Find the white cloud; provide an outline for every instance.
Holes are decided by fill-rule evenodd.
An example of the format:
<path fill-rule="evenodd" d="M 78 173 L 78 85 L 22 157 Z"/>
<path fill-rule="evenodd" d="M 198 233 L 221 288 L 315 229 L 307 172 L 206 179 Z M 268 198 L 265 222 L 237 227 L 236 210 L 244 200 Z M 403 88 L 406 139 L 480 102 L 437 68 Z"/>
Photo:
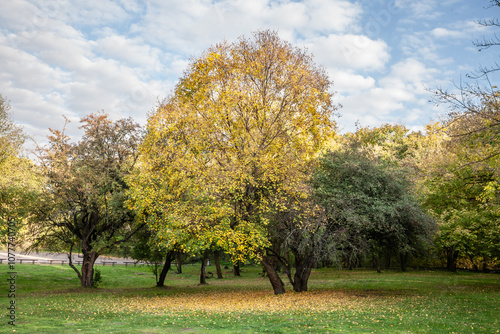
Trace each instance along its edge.
<path fill-rule="evenodd" d="M 147 12 L 140 23 L 134 24 L 132 31 L 139 33 L 150 42 L 178 52 L 193 55 L 224 38 L 232 40 L 239 36 L 261 29 L 274 29 L 279 30 L 281 36 L 288 40 L 292 40 L 299 36 L 304 39 L 320 34 L 327 34 L 347 31 L 356 26 L 361 12 L 360 6 L 344 0 L 331 1 L 309 0 L 300 2 L 292 1 L 279 1 L 261 0 L 257 1 L 237 0 L 224 0 L 212 3 L 200 0 L 188 1 L 151 1 Z"/>
<path fill-rule="evenodd" d="M 441 28 L 439 27 L 432 30 L 431 33 L 434 37 L 443 38 L 460 38 L 464 37 L 465 33 L 464 31 L 450 30 L 451 29 Z"/>
<path fill-rule="evenodd" d="M 342 117 L 341 121 L 345 125 L 347 130 L 351 130 L 355 122 L 359 120 L 363 126 L 378 126 L 383 123 L 400 122 L 404 124 L 415 122 L 417 119 L 416 114 L 420 120 L 426 117 L 430 120 L 434 111 L 432 111 L 428 102 L 430 95 L 425 88 L 434 83 L 439 71 L 435 69 L 426 67 L 424 64 L 413 58 L 407 58 L 393 65 L 389 73 L 384 77 L 377 81 L 375 85 L 365 90 L 352 91 L 349 95 L 343 97 L 340 102 L 344 107 L 341 111 Z M 408 109 L 408 105 L 419 106 Z M 395 119 L 395 114 L 400 115 Z"/>
<path fill-rule="evenodd" d="M 89 27 L 99 27 L 122 23 L 132 19 L 133 15 L 141 11 L 141 7 L 137 1 L 124 1 L 102 0 L 71 1 L 63 0 L 53 0 L 46 3 L 58 3 L 52 11 L 54 15 L 75 26 L 84 28 Z M 42 6 L 41 10 L 48 11 Z"/>
<path fill-rule="evenodd" d="M 430 19 L 434 19 L 442 15 L 443 13 L 437 9 L 439 1 L 435 0 L 422 0 L 418 1 L 402 0 L 396 0 L 395 5 L 397 8 L 406 10 L 412 13 L 410 21 L 417 20 L 421 18 Z"/>
<path fill-rule="evenodd" d="M 13 107 L 13 115 L 16 121 L 29 127 L 34 135 L 42 140 L 48 132 L 48 127 L 61 128 L 64 124 L 63 114 L 75 121 L 89 113 L 103 109 L 112 114 L 132 115 L 139 120 L 145 121 L 145 116 L 160 96 L 166 95 L 166 85 L 159 82 L 155 75 L 156 70 L 161 69 L 158 49 L 141 44 L 139 39 L 128 39 L 122 36 L 109 36 L 107 41 L 103 38 L 97 41 L 90 40 L 81 32 L 52 15 L 47 15 L 36 31 L 24 34 L 21 26 L 13 26 L 9 29 L 0 30 L 0 92 L 9 98 Z M 78 134 L 77 125 L 71 125 L 67 130 Z M 34 7 L 25 5 L 25 14 Z M 33 131 L 34 126 L 40 130 Z"/>
<path fill-rule="evenodd" d="M 332 34 L 328 36 L 323 36 L 308 40 L 306 45 L 314 54 L 317 62 L 327 67 L 345 67 L 354 69 L 373 70 L 381 70 L 389 60 L 390 56 L 387 44 L 383 41 L 379 40 L 372 40 L 365 36 L 361 35 L 350 35 L 352 34 L 342 35 Z"/>
<path fill-rule="evenodd" d="M 129 66 L 156 71 L 165 70 L 161 60 L 162 56 L 162 52 L 160 49 L 152 47 L 144 43 L 142 39 L 138 38 L 131 39 L 113 32 L 108 35 L 97 40 L 93 49 L 95 53 L 107 59 L 113 59 Z"/>
<path fill-rule="evenodd" d="M 339 69 L 330 69 L 328 72 L 330 73 L 331 79 L 334 83 L 334 90 L 339 92 L 340 94 L 358 92 L 370 89 L 375 87 L 375 79 L 372 77 L 365 77 L 361 75 Z"/>
<path fill-rule="evenodd" d="M 435 82 L 449 73 L 445 66 L 455 61 L 450 57 L 443 57 L 442 45 L 453 37 L 455 43 L 472 30 L 471 20 L 462 20 L 462 26 L 439 21 L 435 26 L 426 22 L 442 12 L 437 1 L 427 0 L 417 2 L 395 1 L 401 11 L 391 13 L 386 21 L 378 22 L 384 29 L 370 38 L 368 28 L 388 6 L 384 1 L 378 1 L 379 7 L 371 7 L 362 2 L 343 0 L 218 0 L 152 0 L 144 2 L 137 0 L 95 0 L 80 2 L 61 0 L 36 1 L 4 1 L 0 15 L 0 92 L 11 100 L 16 121 L 22 122 L 31 133 L 43 134 L 48 127 L 62 128 L 64 114 L 75 120 L 67 129 L 76 135 L 79 117 L 101 109 L 113 115 L 131 116 L 142 123 L 158 99 L 167 96 L 189 62 L 189 57 L 197 57 L 210 46 L 225 39 L 231 42 L 241 35 L 250 36 L 251 32 L 267 29 L 278 30 L 280 37 L 300 47 L 305 46 L 315 55 L 314 62 L 325 67 L 334 82 L 337 100 L 343 104 L 341 124 L 353 124 L 359 118 L 364 125 L 378 125 L 382 122 L 389 122 L 398 113 L 402 113 L 401 119 L 411 122 L 426 115 L 424 83 L 435 88 Z M 395 39 L 401 39 L 403 54 L 389 46 L 393 27 Z M 410 21 L 415 25 L 402 27 L 400 23 Z M 413 30 L 421 21 L 426 23 Z M 441 74 L 432 68 L 439 67 Z"/>

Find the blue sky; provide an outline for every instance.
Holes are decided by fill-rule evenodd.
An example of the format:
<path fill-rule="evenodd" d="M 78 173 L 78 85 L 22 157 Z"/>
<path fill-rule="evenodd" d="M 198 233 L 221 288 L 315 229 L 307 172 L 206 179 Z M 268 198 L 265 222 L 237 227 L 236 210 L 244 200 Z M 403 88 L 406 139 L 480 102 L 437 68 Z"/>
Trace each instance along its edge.
<path fill-rule="evenodd" d="M 317 64 L 325 67 L 334 83 L 335 100 L 343 106 L 340 110 L 339 128 L 344 132 L 354 130 L 356 121 L 363 126 L 379 126 L 385 123 L 401 123 L 414 130 L 422 129 L 430 120 L 437 119 L 444 109 L 429 102 L 432 97 L 426 89 L 454 89 L 453 82 L 457 83 L 481 65 L 488 66 L 497 61 L 495 49 L 478 52 L 471 41 L 494 35 L 494 29 L 477 25 L 476 21 L 500 16 L 500 8 L 488 8 L 489 0 L 356 1 L 338 0 L 188 0 L 180 1 L 93 0 L 83 1 L 57 0 L 0 0 L 0 93 L 11 101 L 13 119 L 36 141 L 43 141 L 50 128 L 61 129 L 64 124 L 63 114 L 72 121 L 68 127 L 68 134 L 78 137 L 78 119 L 90 113 L 103 110 L 116 118 L 130 116 L 143 125 L 157 102 L 169 94 L 191 59 L 199 56 L 205 49 L 222 40 L 232 41 L 243 35 L 250 37 L 253 31 L 268 29 L 277 30 L 282 38 L 299 47 L 306 47 L 314 56 Z"/>

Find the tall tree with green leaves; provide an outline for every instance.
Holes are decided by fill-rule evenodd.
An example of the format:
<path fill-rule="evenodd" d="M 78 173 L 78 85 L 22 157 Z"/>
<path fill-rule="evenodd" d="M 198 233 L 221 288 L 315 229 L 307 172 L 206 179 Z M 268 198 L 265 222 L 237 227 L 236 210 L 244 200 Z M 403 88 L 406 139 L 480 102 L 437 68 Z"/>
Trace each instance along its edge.
<path fill-rule="evenodd" d="M 447 152 L 448 162 L 436 166 L 437 175 L 441 170 L 442 180 L 432 179 L 437 186 L 431 194 L 439 204 L 436 211 L 441 218 L 439 241 L 447 250 L 447 265 L 449 269 L 456 270 L 456 260 L 465 256 L 476 267 L 479 260 L 485 267 L 488 259 L 498 267 L 500 260 L 500 249 L 499 234 L 494 231 L 499 231 L 500 179 L 500 91 L 491 76 L 499 70 L 498 64 L 491 66 L 484 66 L 466 76 L 477 81 L 459 86 L 459 94 L 439 89 L 435 91 L 437 101 L 449 108 L 449 113 L 443 117 L 443 131 L 448 135 Z M 474 41 L 473 44 L 481 51 L 494 48 L 500 44 L 497 35 Z M 495 29 L 500 26 L 498 19 L 479 20 L 477 24 Z M 500 6 L 500 1 L 490 0 L 490 8 Z M 443 193 L 443 188 L 452 191 L 447 195 Z"/>
<path fill-rule="evenodd" d="M 347 149 L 328 153 L 320 158 L 318 165 L 312 176 L 313 199 L 325 210 L 326 225 L 322 233 L 333 235 L 331 241 L 336 242 L 336 250 L 342 254 L 343 258 L 353 261 L 357 258 L 372 253 L 378 269 L 378 254 L 383 250 L 389 250 L 395 254 L 404 257 L 417 251 L 422 243 L 429 242 L 435 225 L 434 221 L 419 204 L 415 198 L 402 169 L 383 162 L 356 150 Z"/>
<path fill-rule="evenodd" d="M 434 154 L 434 158 L 428 161 L 428 171 L 425 183 L 426 190 L 425 201 L 427 207 L 433 210 L 440 223 L 436 242 L 444 250 L 448 269 L 455 271 L 459 260 L 476 268 L 487 268 L 488 264 L 498 266 L 500 257 L 500 185 L 500 161 L 498 117 L 498 105 L 499 94 L 480 94 L 475 97 L 475 101 L 470 100 L 465 109 L 456 104 L 453 110 L 443 122 L 441 129 L 444 137 L 440 154 Z"/>
<path fill-rule="evenodd" d="M 84 134 L 80 142 L 71 142 L 65 131 L 51 130 L 48 146 L 38 149 L 40 164 L 46 183 L 31 224 L 31 231 L 35 240 L 33 247 L 57 247 L 61 250 L 68 251 L 69 263 L 79 277 L 82 287 L 92 287 L 94 282 L 94 263 L 101 254 L 128 240 L 142 225 L 136 226 L 134 212 L 125 206 L 126 197 L 125 192 L 128 187 L 124 179 L 133 169 L 136 163 L 139 144 L 142 138 L 140 126 L 131 119 L 111 120 L 104 112 L 85 116 L 81 121 Z M 81 250 L 83 256 L 81 269 L 77 268 L 71 260 L 71 253 L 76 250 Z"/>

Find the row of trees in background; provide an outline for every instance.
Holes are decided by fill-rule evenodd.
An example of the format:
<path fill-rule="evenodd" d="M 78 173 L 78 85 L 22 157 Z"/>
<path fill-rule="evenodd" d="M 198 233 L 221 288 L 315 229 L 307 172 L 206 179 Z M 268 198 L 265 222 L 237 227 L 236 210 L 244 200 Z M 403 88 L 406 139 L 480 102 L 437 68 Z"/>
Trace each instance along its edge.
<path fill-rule="evenodd" d="M 219 256 L 226 256 L 234 265 L 234 274 L 239 275 L 239 266 L 249 261 L 260 262 L 276 294 L 285 293 L 285 285 L 279 272 L 283 271 L 295 291 L 305 291 L 312 268 L 319 265 L 341 265 L 350 269 L 370 262 L 378 270 L 396 260 L 403 271 L 409 265 L 439 266 L 444 261 L 449 270 L 456 270 L 457 263 L 478 269 L 497 268 L 500 264 L 500 236 L 498 103 L 500 95 L 496 89 L 460 100 L 442 91 L 438 95 L 453 106 L 453 112 L 441 122 L 428 125 L 425 133 L 411 132 L 402 125 L 386 125 L 376 128 L 358 128 L 354 133 L 337 134 L 334 119 L 337 107 L 332 103 L 331 84 L 323 69 L 315 65 L 308 53 L 279 39 L 275 32 L 256 32 L 254 38 L 216 45 L 190 64 L 173 93 L 150 116 L 145 130 L 130 119 L 112 120 L 104 113 L 91 114 L 81 120 L 83 136 L 79 142 L 72 142 L 63 130 L 52 130 L 46 146 L 38 148 L 36 162 L 21 155 L 24 135 L 10 119 L 7 100 L 1 98 L 0 206 L 2 223 L 10 219 L 17 220 L 27 247 L 82 253 L 83 263 L 80 269 L 70 262 L 84 287 L 94 286 L 94 263 L 98 257 L 120 247 L 130 248 L 135 257 L 157 263 L 157 285 L 162 286 L 173 261 L 180 263 L 181 254 L 194 254 L 203 259 L 199 283 L 205 283 L 207 258 L 214 258 L 221 278 Z"/>

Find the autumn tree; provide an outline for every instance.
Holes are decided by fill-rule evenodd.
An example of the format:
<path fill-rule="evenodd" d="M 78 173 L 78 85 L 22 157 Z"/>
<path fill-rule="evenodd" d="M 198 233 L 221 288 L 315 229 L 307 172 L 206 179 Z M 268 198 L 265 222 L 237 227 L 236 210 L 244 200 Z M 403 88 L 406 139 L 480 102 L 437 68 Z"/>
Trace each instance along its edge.
<path fill-rule="evenodd" d="M 27 218 L 30 206 L 39 193 L 41 182 L 35 166 L 29 158 L 23 156 L 23 147 L 26 137 L 21 128 L 15 124 L 10 115 L 10 105 L 6 99 L 0 94 L 0 235 L 4 235 L 7 230 L 8 221 L 14 221 L 17 229 L 22 227 L 23 220 Z"/>
<path fill-rule="evenodd" d="M 442 141 L 442 150 L 429 163 L 429 171 L 426 177 L 425 187 L 427 188 L 425 203 L 428 208 L 432 209 L 439 221 L 439 230 L 436 241 L 445 252 L 448 270 L 455 271 L 459 260 L 468 262 L 475 268 L 487 268 L 488 264 L 498 265 L 500 256 L 498 225 L 500 208 L 500 168 L 500 154 L 498 142 L 498 101 L 498 94 L 485 94 L 483 91 L 474 104 L 470 98 L 465 106 L 462 100 L 455 100 L 453 109 L 441 125 L 441 130 L 445 137 Z"/>
<path fill-rule="evenodd" d="M 111 120 L 105 113 L 89 114 L 81 120 L 81 128 L 85 132 L 80 142 L 72 142 L 63 130 L 51 130 L 52 135 L 48 137 L 48 145 L 38 150 L 41 168 L 46 179 L 46 184 L 31 225 L 31 230 L 35 240 L 33 247 L 55 247 L 68 251 L 69 263 L 79 277 L 82 287 L 93 287 L 94 263 L 100 255 L 130 238 L 140 227 L 134 226 L 135 217 L 133 212 L 125 206 L 125 191 L 127 187 L 124 178 L 134 168 L 137 157 L 137 149 L 141 139 L 141 131 L 139 125 L 130 119 Z M 81 250 L 83 257 L 80 271 L 71 260 L 72 251 Z"/>
<path fill-rule="evenodd" d="M 161 212 L 160 224 L 167 230 L 178 228 L 189 231 L 199 243 L 207 246 L 211 244 L 229 254 L 234 262 L 243 261 L 249 257 L 258 257 L 269 270 L 267 249 L 270 245 L 268 226 L 273 223 L 268 216 L 273 201 L 287 192 L 294 192 L 305 178 L 303 173 L 308 163 L 334 133 L 334 106 L 332 102 L 331 84 L 322 68 L 316 66 L 308 53 L 281 40 L 275 31 L 261 31 L 254 34 L 253 39 L 241 38 L 233 43 L 223 42 L 209 49 L 191 63 L 176 87 L 174 94 L 165 101 L 149 119 L 146 139 L 141 150 L 141 177 L 144 181 L 139 182 L 137 202 L 146 203 L 148 198 L 163 198 L 163 202 L 154 201 L 140 207 L 149 214 Z M 285 293 L 284 286 L 275 272 L 269 274 L 275 293 Z"/>
<path fill-rule="evenodd" d="M 434 92 L 437 102 L 449 107 L 449 112 L 442 118 L 443 131 L 448 136 L 446 156 L 449 160 L 436 167 L 436 173 L 445 176 L 438 180 L 434 180 L 437 185 L 431 195 L 435 197 L 434 201 L 439 204 L 436 210 L 441 217 L 440 242 L 447 250 L 447 267 L 455 271 L 457 259 L 467 254 L 474 267 L 478 258 L 486 265 L 486 258 L 495 259 L 492 263 L 498 263 L 498 246 L 489 247 L 485 245 L 498 245 L 498 233 L 490 233 L 498 229 L 500 166 L 500 148 L 499 144 L 500 128 L 500 92 L 492 79 L 499 68 L 497 64 L 487 67 L 482 66 L 475 72 L 467 75 L 476 82 L 459 85 L 457 93 L 439 89 Z M 494 36 L 473 42 L 480 52 L 499 45 L 498 37 Z M 500 25 L 497 19 L 477 21 L 480 25 L 496 28 Z M 492 0 L 490 8 L 500 6 L 500 1 Z M 448 189 L 450 194 L 444 194 L 442 189 Z"/>

